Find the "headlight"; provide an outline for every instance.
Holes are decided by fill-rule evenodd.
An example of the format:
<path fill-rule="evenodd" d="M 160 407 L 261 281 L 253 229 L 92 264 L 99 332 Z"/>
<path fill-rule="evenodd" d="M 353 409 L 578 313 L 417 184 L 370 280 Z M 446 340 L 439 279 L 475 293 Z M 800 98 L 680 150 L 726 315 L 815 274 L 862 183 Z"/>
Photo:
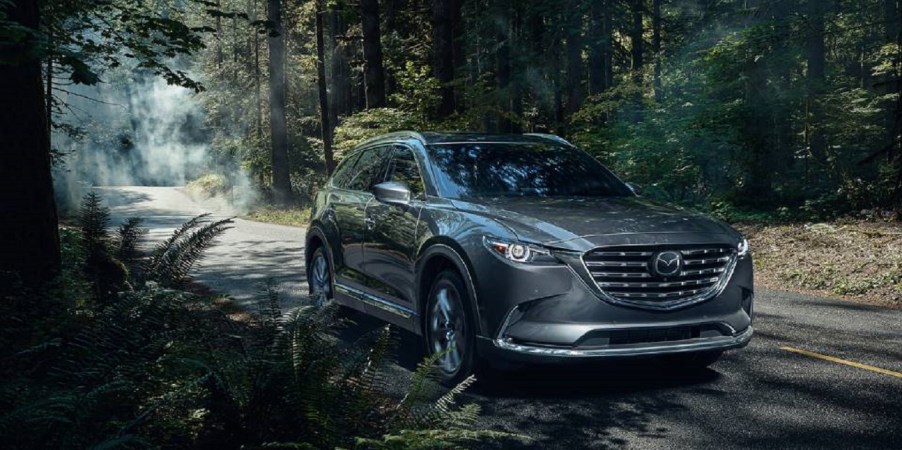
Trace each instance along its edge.
<path fill-rule="evenodd" d="M 746 256 L 749 252 L 749 244 L 747 239 L 743 238 L 739 243 L 737 247 L 737 251 L 738 255 L 740 258 Z"/>
<path fill-rule="evenodd" d="M 484 237 L 483 241 L 486 247 L 494 254 L 513 262 L 531 264 L 558 264 L 559 260 L 551 254 L 550 250 L 534 245 L 517 242 L 511 242 L 489 237 Z"/>

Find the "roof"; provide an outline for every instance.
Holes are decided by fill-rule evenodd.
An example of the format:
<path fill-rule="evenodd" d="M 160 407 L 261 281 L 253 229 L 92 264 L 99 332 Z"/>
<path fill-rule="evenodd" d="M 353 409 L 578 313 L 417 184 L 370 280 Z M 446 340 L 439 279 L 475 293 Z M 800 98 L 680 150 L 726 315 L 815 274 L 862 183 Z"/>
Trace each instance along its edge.
<path fill-rule="evenodd" d="M 366 145 L 375 144 L 381 142 L 394 142 L 402 140 L 416 140 L 425 145 L 456 143 L 476 143 L 480 142 L 507 143 L 522 143 L 526 142 L 545 143 L 552 141 L 560 144 L 573 145 L 557 135 L 532 133 L 520 134 L 493 134 L 466 132 L 428 132 L 400 131 L 382 135 L 368 140 L 359 145 Z"/>

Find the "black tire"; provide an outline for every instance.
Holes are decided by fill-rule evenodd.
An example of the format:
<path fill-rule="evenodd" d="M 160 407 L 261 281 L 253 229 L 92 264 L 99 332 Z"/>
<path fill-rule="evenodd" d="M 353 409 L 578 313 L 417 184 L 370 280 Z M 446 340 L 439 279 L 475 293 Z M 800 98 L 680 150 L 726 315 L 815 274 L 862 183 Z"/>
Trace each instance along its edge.
<path fill-rule="evenodd" d="M 476 352 L 475 325 L 472 310 L 472 304 L 467 286 L 459 274 L 453 270 L 444 270 L 437 275 L 430 288 L 424 312 L 424 340 L 426 355 L 434 355 L 439 352 L 443 353 L 437 362 L 439 368 L 440 380 L 443 385 L 453 387 L 481 369 L 482 365 Z M 453 347 L 449 344 L 452 340 L 456 343 Z"/>
<path fill-rule="evenodd" d="M 332 265 L 324 248 L 321 246 L 314 251 L 307 269 L 307 278 L 311 299 L 316 305 L 319 300 L 318 298 L 325 289 L 323 300 L 332 300 L 334 293 L 334 279 Z"/>

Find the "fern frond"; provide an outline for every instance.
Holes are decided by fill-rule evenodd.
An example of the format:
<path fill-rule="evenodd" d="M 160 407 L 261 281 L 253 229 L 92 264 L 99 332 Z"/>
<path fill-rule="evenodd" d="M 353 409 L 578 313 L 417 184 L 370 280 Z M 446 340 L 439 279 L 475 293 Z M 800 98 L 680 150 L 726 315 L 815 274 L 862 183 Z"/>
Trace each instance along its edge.
<path fill-rule="evenodd" d="M 143 223 L 143 218 L 133 217 L 127 219 L 121 224 L 117 230 L 118 238 L 116 253 L 117 258 L 123 261 L 130 261 L 138 258 L 138 246 L 142 237 L 147 234 L 148 230 L 140 227 Z"/>
<path fill-rule="evenodd" d="M 78 215 L 78 221 L 84 243 L 89 252 L 93 252 L 105 249 L 109 239 L 109 234 L 107 229 L 110 216 L 110 210 L 102 204 L 102 200 L 98 193 L 92 191 L 84 196 Z"/>
<path fill-rule="evenodd" d="M 156 281 L 165 286 L 173 286 L 184 282 L 196 262 L 200 260 L 206 250 L 213 245 L 216 239 L 227 230 L 234 221 L 229 218 L 202 224 L 207 214 L 193 218 L 174 232 L 172 237 L 160 244 L 147 266 L 144 276 L 149 280 Z"/>
<path fill-rule="evenodd" d="M 439 415 L 446 415 L 452 412 L 452 408 L 456 401 L 456 397 L 462 393 L 472 385 L 476 380 L 475 375 L 471 375 L 462 381 L 437 400 L 434 405 L 436 413 Z"/>
<path fill-rule="evenodd" d="M 437 391 L 437 385 L 436 381 L 438 377 L 437 361 L 443 356 L 443 353 L 435 353 L 426 357 L 418 365 L 412 376 L 411 386 L 399 405 L 401 410 L 409 411 L 412 410 L 413 406 L 427 401 Z"/>

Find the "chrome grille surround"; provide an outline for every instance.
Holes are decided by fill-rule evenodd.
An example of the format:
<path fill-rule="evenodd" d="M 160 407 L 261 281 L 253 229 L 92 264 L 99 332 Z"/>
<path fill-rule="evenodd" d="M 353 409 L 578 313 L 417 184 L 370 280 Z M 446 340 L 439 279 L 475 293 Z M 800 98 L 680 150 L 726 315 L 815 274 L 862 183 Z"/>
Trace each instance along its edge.
<path fill-rule="evenodd" d="M 737 252 L 734 246 L 726 244 L 697 244 L 693 245 L 629 245 L 598 247 L 583 254 L 581 258 L 585 269 L 594 282 L 597 292 L 603 299 L 612 303 L 648 309 L 665 310 L 683 307 L 702 302 L 718 296 L 727 285 L 737 264 Z M 653 273 L 650 267 L 653 258 L 661 252 L 679 251 L 683 262 L 678 275 L 662 277 Z"/>

